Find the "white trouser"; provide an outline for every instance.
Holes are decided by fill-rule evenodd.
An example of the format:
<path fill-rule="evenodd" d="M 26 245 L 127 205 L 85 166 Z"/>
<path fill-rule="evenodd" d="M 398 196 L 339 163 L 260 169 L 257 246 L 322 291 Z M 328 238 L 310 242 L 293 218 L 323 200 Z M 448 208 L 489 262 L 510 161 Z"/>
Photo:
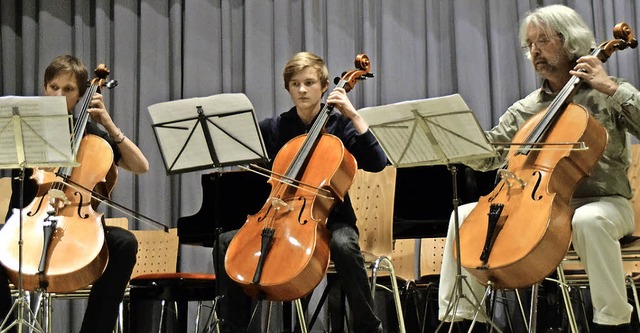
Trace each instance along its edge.
<path fill-rule="evenodd" d="M 633 232 L 635 228 L 633 210 L 628 200 L 622 197 L 595 197 L 574 199 L 575 213 L 572 222 L 572 244 L 587 271 L 594 315 L 593 322 L 606 325 L 618 325 L 630 322 L 632 306 L 628 303 L 619 243 L 620 238 Z M 439 319 L 443 320 L 452 295 L 457 273 L 456 262 L 453 252 L 455 246 L 454 237 L 454 217 L 452 213 L 444 249 L 439 288 Z M 480 300 L 485 289 L 478 281 L 463 268 L 462 272 L 471 287 L 471 291 L 463 282 L 463 292 L 468 298 L 473 299 L 471 292 Z M 473 306 L 463 299 L 458 303 L 455 320 L 472 319 L 475 314 Z M 461 224 L 477 203 L 471 203 L 458 207 L 459 223 Z M 449 313 L 445 321 L 451 321 L 452 315 Z M 477 235 L 483 239 L 485 235 Z"/>

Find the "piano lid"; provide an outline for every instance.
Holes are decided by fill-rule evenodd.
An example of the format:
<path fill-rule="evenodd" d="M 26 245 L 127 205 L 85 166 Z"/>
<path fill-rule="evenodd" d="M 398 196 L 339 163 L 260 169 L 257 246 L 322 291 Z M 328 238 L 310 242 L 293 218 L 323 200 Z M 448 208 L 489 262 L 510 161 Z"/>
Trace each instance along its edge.
<path fill-rule="evenodd" d="M 411 238 L 445 237 L 447 232 L 449 218 L 453 210 L 453 180 L 452 175 L 446 165 L 403 168 L 397 169 L 395 198 L 394 205 L 394 239 Z M 481 195 L 485 195 L 493 190 L 496 172 L 479 172 L 460 164 L 456 164 L 457 174 L 456 178 L 458 190 L 459 205 L 477 201 Z"/>

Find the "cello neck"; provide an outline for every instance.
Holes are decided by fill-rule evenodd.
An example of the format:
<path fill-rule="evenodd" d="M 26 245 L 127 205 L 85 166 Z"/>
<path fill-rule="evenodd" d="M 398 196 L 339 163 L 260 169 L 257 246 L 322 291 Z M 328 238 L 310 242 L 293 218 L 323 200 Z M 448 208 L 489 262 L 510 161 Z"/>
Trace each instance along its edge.
<path fill-rule="evenodd" d="M 325 125 L 334 106 L 335 105 L 327 103 L 323 106 L 307 135 L 306 139 L 290 165 L 285 175 L 291 179 L 297 179 L 297 177 L 304 166 L 308 156 L 310 155 L 323 132 Z M 338 88 L 344 88 L 347 84 L 346 80 L 341 79 L 336 86 Z M 282 181 L 289 182 L 286 179 Z"/>
<path fill-rule="evenodd" d="M 81 109 L 78 115 L 77 120 L 74 125 L 74 132 L 72 140 L 72 151 L 74 156 L 78 156 L 77 155 L 81 140 L 84 135 L 89 116 L 88 110 L 90 106 L 94 94 L 99 91 L 100 87 L 104 84 L 106 79 L 110 72 L 104 64 L 100 64 L 95 70 L 96 78 L 92 79 L 90 84 L 82 99 Z M 61 167 L 57 173 L 60 176 L 67 178 L 71 175 L 72 167 Z"/>

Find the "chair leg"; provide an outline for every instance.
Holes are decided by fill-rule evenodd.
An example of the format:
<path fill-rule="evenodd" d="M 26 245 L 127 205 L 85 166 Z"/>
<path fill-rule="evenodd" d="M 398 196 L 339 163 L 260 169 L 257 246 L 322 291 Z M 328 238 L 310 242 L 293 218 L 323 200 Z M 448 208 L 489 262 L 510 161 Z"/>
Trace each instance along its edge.
<path fill-rule="evenodd" d="M 630 288 L 631 288 L 633 296 L 636 309 L 636 313 L 638 317 L 639 323 L 640 321 L 640 300 L 638 294 L 637 288 L 634 280 L 632 276 L 628 275 L 625 278 L 625 279 Z"/>
<path fill-rule="evenodd" d="M 570 297 L 569 291 L 569 287 L 566 280 L 562 266 L 560 265 L 557 269 L 558 279 L 558 283 L 561 289 L 562 294 L 566 309 L 570 327 L 572 333 L 578 333 L 578 329 L 576 321 L 575 313 L 573 309 Z"/>
<path fill-rule="evenodd" d="M 528 332 L 533 333 L 537 332 L 537 314 L 539 287 L 539 283 L 537 283 L 532 286 L 531 301 L 531 305 L 529 319 L 529 328 Z"/>
<path fill-rule="evenodd" d="M 201 312 L 202 306 L 203 301 L 198 301 L 197 304 L 198 304 L 197 307 L 195 321 L 195 332 L 197 333 L 199 330 L 199 324 Z"/>
<path fill-rule="evenodd" d="M 433 288 L 435 283 L 428 282 L 426 287 L 424 293 L 425 291 L 425 303 L 424 310 L 422 318 L 421 328 L 420 333 L 425 333 L 426 326 L 427 324 L 427 320 L 428 310 L 430 298 L 429 299 L 430 294 L 429 294 L 432 290 L 432 286 Z"/>
<path fill-rule="evenodd" d="M 270 331 L 270 326 L 271 312 L 273 301 L 267 301 L 266 320 L 264 332 L 267 333 Z"/>
<path fill-rule="evenodd" d="M 165 300 L 162 300 L 161 303 L 161 310 L 159 328 L 158 333 L 162 333 L 163 323 L 164 322 L 165 308 L 166 303 Z"/>
<path fill-rule="evenodd" d="M 305 317 L 303 307 L 300 299 L 296 299 L 294 302 L 296 308 L 296 312 L 298 317 L 299 326 L 300 324 L 301 333 L 307 333 L 307 329 Z"/>
<path fill-rule="evenodd" d="M 382 256 L 375 260 L 372 267 L 372 290 L 375 291 L 376 281 L 376 277 L 379 267 L 383 264 L 386 269 L 390 272 L 391 278 L 390 277 L 391 282 L 395 306 L 397 316 L 398 320 L 399 330 L 400 333 L 405 333 L 406 331 L 402 306 L 400 299 L 399 290 L 397 282 L 397 279 L 393 265 L 390 259 L 386 256 Z"/>
<path fill-rule="evenodd" d="M 220 296 L 216 296 L 214 300 L 213 299 L 212 307 L 210 315 L 210 317 L 213 316 L 213 320 L 210 325 L 206 326 L 208 327 L 207 332 L 209 333 L 213 332 L 214 327 L 216 333 L 220 333 L 220 330 L 219 319 L 217 315 L 217 306 Z"/>

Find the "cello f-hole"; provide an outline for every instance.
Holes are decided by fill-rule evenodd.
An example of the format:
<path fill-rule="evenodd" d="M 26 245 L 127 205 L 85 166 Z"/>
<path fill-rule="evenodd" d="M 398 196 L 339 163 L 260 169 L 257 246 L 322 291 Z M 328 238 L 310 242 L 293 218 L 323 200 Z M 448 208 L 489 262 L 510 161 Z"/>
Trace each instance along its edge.
<path fill-rule="evenodd" d="M 298 218 L 298 222 L 300 225 L 304 225 L 308 222 L 305 218 L 303 221 L 302 216 L 302 214 L 306 207 L 306 198 L 303 196 L 299 197 L 298 200 L 303 200 L 302 206 L 299 212 Z"/>
<path fill-rule="evenodd" d="M 535 171 L 532 175 L 532 176 L 537 178 L 531 195 L 532 200 L 537 201 L 541 200 L 543 197 L 543 195 L 536 195 L 536 193 L 538 190 L 540 186 L 542 179 L 542 173 L 539 171 Z"/>
<path fill-rule="evenodd" d="M 36 209 L 31 211 L 26 214 L 27 216 L 31 217 L 35 216 L 35 214 L 39 211 L 42 205 L 43 200 L 44 202 L 44 197 L 40 197 L 40 201 L 39 199 L 38 204 L 36 208 Z"/>
<path fill-rule="evenodd" d="M 74 195 L 78 197 L 79 197 L 77 212 L 78 217 L 82 218 L 80 219 L 85 219 L 89 218 L 90 215 L 86 213 L 83 214 L 82 212 L 82 208 L 84 205 L 83 195 L 81 193 L 77 192 L 75 192 Z"/>

